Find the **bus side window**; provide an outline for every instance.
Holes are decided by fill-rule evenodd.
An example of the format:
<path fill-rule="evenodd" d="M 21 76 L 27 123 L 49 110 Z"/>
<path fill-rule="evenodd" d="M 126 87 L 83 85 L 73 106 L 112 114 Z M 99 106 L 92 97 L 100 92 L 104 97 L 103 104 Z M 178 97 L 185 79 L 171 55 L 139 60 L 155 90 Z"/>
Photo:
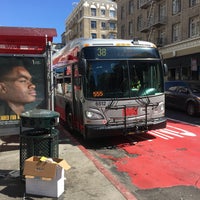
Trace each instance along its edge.
<path fill-rule="evenodd" d="M 63 92 L 62 85 L 61 83 L 58 83 L 56 88 L 56 92 L 60 94 L 64 93 Z"/>
<path fill-rule="evenodd" d="M 65 81 L 63 84 L 64 95 L 66 96 L 70 96 L 72 91 L 71 84 L 71 78 L 72 77 L 69 76 L 65 77 L 64 81 Z"/>
<path fill-rule="evenodd" d="M 65 83 L 64 86 L 64 93 L 66 93 L 64 94 L 71 93 L 71 83 Z"/>

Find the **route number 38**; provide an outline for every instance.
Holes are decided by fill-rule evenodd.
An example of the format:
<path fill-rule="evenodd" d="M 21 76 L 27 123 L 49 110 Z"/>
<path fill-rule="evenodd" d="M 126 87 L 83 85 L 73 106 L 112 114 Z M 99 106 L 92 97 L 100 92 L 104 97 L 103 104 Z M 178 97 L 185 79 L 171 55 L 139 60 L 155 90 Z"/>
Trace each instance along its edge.
<path fill-rule="evenodd" d="M 99 57 L 103 57 L 107 55 L 107 53 L 106 48 L 98 48 L 97 51 L 97 56 Z"/>

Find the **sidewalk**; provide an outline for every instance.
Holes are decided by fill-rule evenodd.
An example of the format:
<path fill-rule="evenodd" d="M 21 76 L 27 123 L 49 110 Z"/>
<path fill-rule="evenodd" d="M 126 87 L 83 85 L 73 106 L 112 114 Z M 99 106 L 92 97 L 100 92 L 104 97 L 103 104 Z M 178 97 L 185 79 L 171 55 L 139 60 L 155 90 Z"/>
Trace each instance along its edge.
<path fill-rule="evenodd" d="M 101 199 L 110 200 L 116 200 L 135 199 L 130 193 L 130 198 L 127 198 L 128 194 L 124 196 L 116 186 L 101 172 L 98 169 L 94 163 L 81 149 L 79 144 L 70 137 L 67 131 L 61 129 L 60 132 L 59 153 L 59 157 L 66 160 L 71 167 L 72 168 L 65 172 L 66 179 L 65 182 L 65 191 L 58 199 L 67 200 L 103 200 Z M 37 200 L 41 199 L 45 200 L 50 199 L 56 199 L 58 198 L 51 198 L 47 197 L 35 196 L 29 194 L 25 194 L 25 182 L 20 179 L 19 174 L 19 136 L 15 135 L 16 136 L 5 136 L 0 137 L 0 192 L 1 190 L 0 197 L 1 200 L 6 199 L 6 200 L 13 199 L 21 199 Z"/>

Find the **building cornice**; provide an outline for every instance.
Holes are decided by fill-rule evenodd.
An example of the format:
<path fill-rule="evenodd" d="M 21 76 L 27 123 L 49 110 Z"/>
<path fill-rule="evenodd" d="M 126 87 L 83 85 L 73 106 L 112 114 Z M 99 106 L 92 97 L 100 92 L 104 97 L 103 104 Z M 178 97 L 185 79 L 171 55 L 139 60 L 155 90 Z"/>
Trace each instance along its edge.
<path fill-rule="evenodd" d="M 192 38 L 179 42 L 167 45 L 163 47 L 159 48 L 159 50 L 162 55 L 164 59 L 170 58 L 178 56 L 182 56 L 190 54 L 199 53 L 200 51 L 200 37 L 195 37 L 197 38 Z"/>

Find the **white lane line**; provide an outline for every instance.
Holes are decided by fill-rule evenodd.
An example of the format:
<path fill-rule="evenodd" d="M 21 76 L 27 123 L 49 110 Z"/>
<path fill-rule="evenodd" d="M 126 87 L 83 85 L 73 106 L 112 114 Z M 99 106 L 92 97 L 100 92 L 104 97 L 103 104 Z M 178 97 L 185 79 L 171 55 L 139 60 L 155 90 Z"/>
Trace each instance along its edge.
<path fill-rule="evenodd" d="M 181 128 L 175 127 L 168 125 L 166 126 L 169 127 L 170 127 L 179 131 L 179 134 L 184 136 L 195 137 L 196 135 L 196 134 L 189 131 L 185 130 Z"/>
<path fill-rule="evenodd" d="M 171 139 L 173 139 L 173 137 L 163 134 L 158 131 L 150 131 L 150 134 L 152 134 L 156 136 L 166 140 Z"/>
<path fill-rule="evenodd" d="M 179 134 L 179 132 L 167 129 L 161 129 L 158 131 L 171 135 L 176 136 L 182 138 L 183 138 L 183 136 Z"/>
<path fill-rule="evenodd" d="M 185 130 L 181 128 L 176 127 L 168 125 L 167 124 L 167 128 L 162 129 L 154 130 L 149 131 L 149 133 L 156 136 L 166 140 L 170 139 L 174 139 L 174 137 L 176 137 L 183 138 L 188 136 L 189 137 L 195 137 L 196 135 L 196 134 L 189 131 Z"/>

